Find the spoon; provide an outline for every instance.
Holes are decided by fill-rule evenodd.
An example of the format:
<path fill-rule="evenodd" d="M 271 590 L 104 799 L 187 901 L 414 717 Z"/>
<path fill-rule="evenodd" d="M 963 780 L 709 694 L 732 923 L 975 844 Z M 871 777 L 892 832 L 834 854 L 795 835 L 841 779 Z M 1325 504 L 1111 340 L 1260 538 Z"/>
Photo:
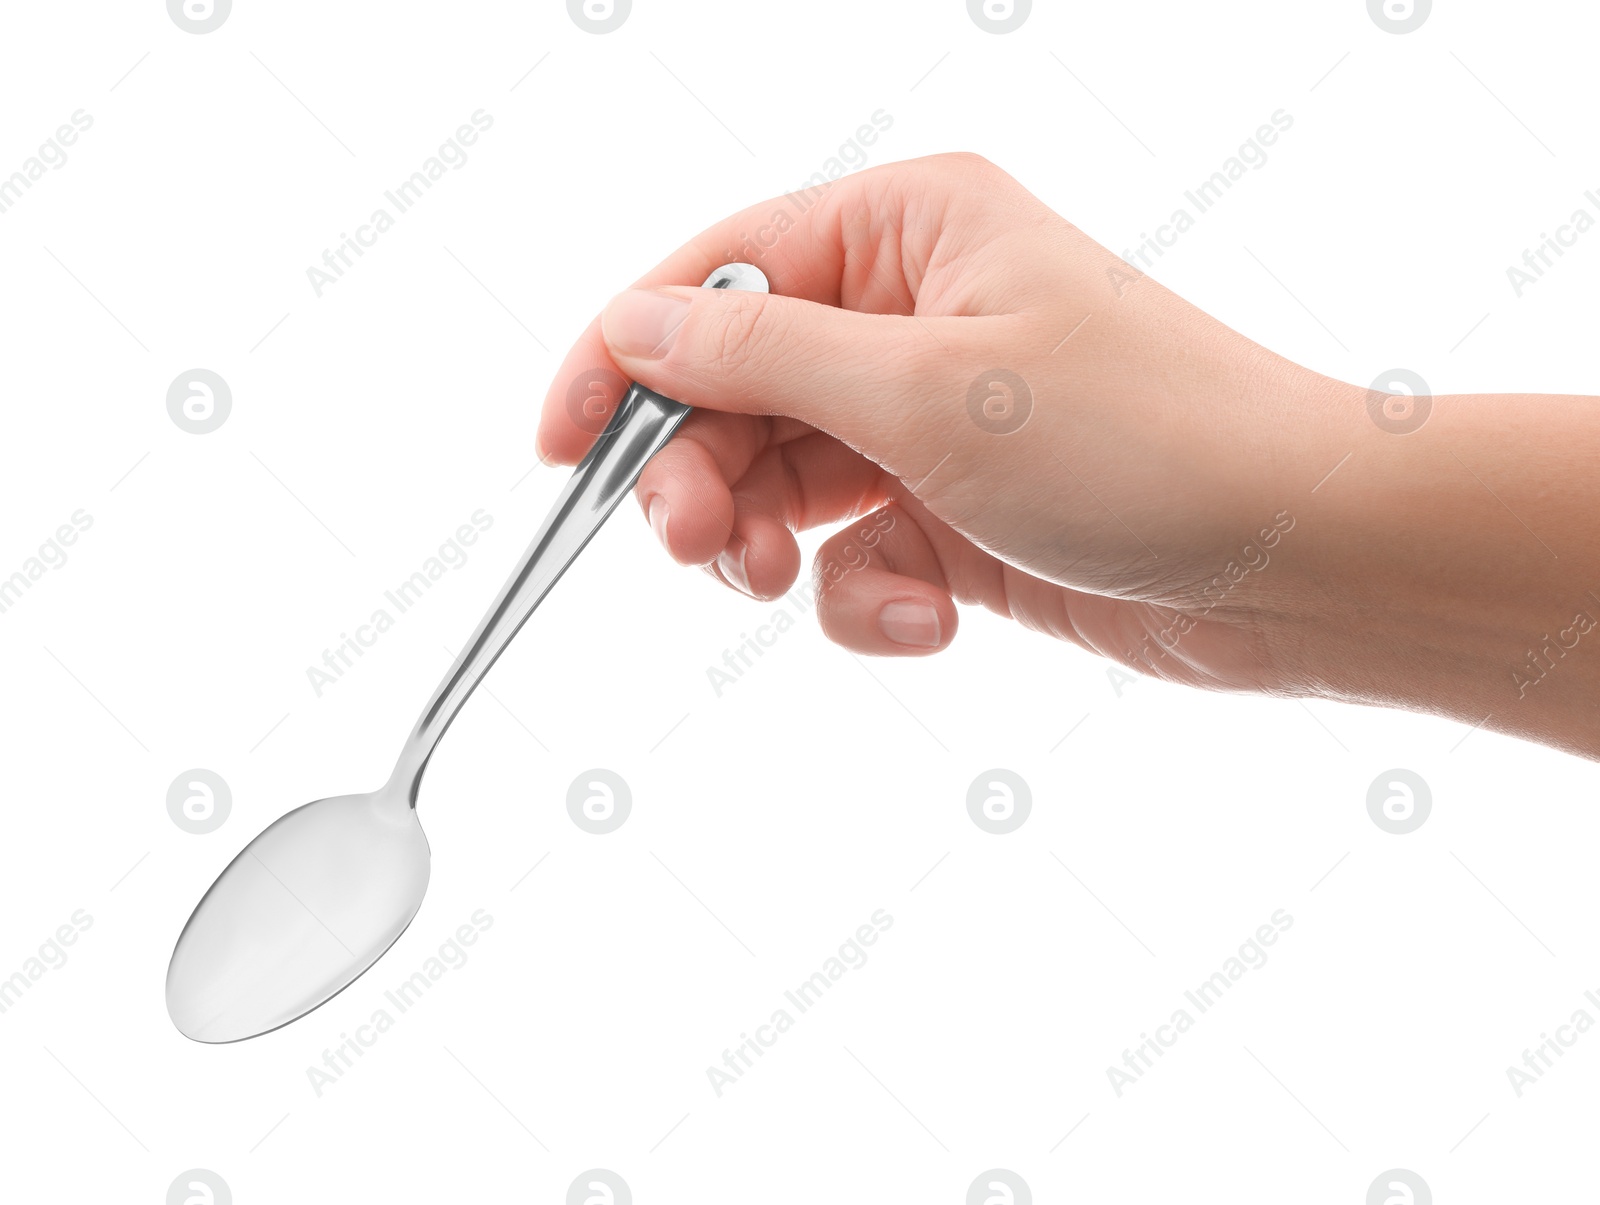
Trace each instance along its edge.
<path fill-rule="evenodd" d="M 429 878 L 430 850 L 415 810 L 421 778 L 440 738 L 500 654 L 636 481 L 649 460 L 666 444 L 691 409 L 633 383 L 587 456 L 580 463 L 494 603 L 432 696 L 407 740 L 387 784 L 374 793 L 324 798 L 287 813 L 265 829 L 223 870 L 196 907 L 176 943 L 166 976 L 167 1011 L 181 1033 L 202 1043 L 229 1043 L 272 1031 L 319 1007 L 368 970 L 404 932 L 420 908 Z M 733 262 L 712 272 L 703 287 L 766 292 L 767 278 L 753 265 Z"/>

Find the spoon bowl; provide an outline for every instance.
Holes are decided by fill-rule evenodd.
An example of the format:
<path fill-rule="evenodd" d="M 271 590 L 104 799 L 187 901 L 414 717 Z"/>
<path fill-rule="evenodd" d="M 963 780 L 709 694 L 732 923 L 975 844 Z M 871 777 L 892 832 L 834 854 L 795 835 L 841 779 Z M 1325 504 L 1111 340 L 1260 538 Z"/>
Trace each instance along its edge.
<path fill-rule="evenodd" d="M 195 910 L 176 944 L 166 979 L 167 1007 L 176 1027 L 189 1038 L 206 1043 L 231 1042 L 276 1029 L 330 999 L 369 968 L 403 933 L 420 907 L 429 879 L 430 849 L 415 811 L 399 796 L 386 792 L 325 798 L 287 813 L 262 832 L 224 869 Z"/>

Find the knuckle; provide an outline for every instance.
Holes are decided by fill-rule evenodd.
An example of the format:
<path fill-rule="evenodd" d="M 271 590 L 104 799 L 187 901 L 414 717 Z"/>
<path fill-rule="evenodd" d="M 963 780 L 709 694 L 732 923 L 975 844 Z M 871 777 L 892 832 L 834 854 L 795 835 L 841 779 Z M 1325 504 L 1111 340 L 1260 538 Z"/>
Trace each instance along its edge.
<path fill-rule="evenodd" d="M 1008 172 L 985 157 L 976 153 L 963 151 L 943 154 L 936 157 L 936 171 L 943 186 L 951 192 L 969 196 L 981 204 L 990 204 L 998 198 L 1018 199 L 1030 195 Z"/>
<path fill-rule="evenodd" d="M 938 156 L 941 165 L 953 175 L 963 179 L 998 177 L 1006 174 L 991 161 L 978 153 L 969 151 L 955 151 Z"/>
<path fill-rule="evenodd" d="M 770 355 L 776 333 L 773 307 L 766 305 L 766 297 L 759 295 L 732 295 L 715 320 L 716 328 L 708 334 L 706 345 L 716 368 L 725 375 L 744 375 L 757 371 Z"/>

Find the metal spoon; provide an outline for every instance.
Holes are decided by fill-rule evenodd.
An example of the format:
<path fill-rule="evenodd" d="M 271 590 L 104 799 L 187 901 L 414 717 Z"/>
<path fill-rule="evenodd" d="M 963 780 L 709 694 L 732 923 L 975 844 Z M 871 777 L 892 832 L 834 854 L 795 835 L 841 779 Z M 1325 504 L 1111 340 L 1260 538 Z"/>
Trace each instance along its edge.
<path fill-rule="evenodd" d="M 262 1034 L 291 1022 L 327 1001 L 371 967 L 404 932 L 421 905 L 429 877 L 429 847 L 414 810 L 421 779 L 438 740 L 501 653 L 691 410 L 634 383 L 563 491 L 534 540 L 420 716 L 386 785 L 374 793 L 326 798 L 291 811 L 264 830 L 224 869 L 194 910 L 176 944 L 166 978 L 166 1006 L 178 1030 L 196 1041 L 221 1044 Z M 767 292 L 765 275 L 751 264 L 732 263 L 713 271 L 703 287 Z"/>

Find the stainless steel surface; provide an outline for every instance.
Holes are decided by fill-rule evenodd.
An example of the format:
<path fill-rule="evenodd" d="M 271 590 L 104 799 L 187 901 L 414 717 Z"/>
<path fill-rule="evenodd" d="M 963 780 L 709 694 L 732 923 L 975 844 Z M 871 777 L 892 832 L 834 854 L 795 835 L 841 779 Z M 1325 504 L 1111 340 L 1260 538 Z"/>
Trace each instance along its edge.
<path fill-rule="evenodd" d="M 633 384 L 586 458 L 580 463 L 522 559 L 420 715 L 385 786 L 374 793 L 323 799 L 294 810 L 265 829 L 225 868 L 198 904 L 176 943 L 166 978 L 167 1009 L 178 1030 L 197 1041 L 217 1043 L 252 1037 L 282 1026 L 326 1002 L 367 970 L 402 934 L 420 907 L 429 877 L 429 849 L 415 810 L 421 779 L 438 741 L 500 654 L 688 414 L 690 408 Z M 767 291 L 766 278 L 751 264 L 728 264 L 712 273 L 703 287 Z"/>
<path fill-rule="evenodd" d="M 574 473 L 512 575 L 424 709 L 402 751 L 385 793 L 413 808 L 420 782 L 434 747 L 469 696 L 530 615 L 637 480 L 645 464 L 664 445 L 690 411 L 688 407 L 635 384 L 630 387 L 608 425 Z"/>

